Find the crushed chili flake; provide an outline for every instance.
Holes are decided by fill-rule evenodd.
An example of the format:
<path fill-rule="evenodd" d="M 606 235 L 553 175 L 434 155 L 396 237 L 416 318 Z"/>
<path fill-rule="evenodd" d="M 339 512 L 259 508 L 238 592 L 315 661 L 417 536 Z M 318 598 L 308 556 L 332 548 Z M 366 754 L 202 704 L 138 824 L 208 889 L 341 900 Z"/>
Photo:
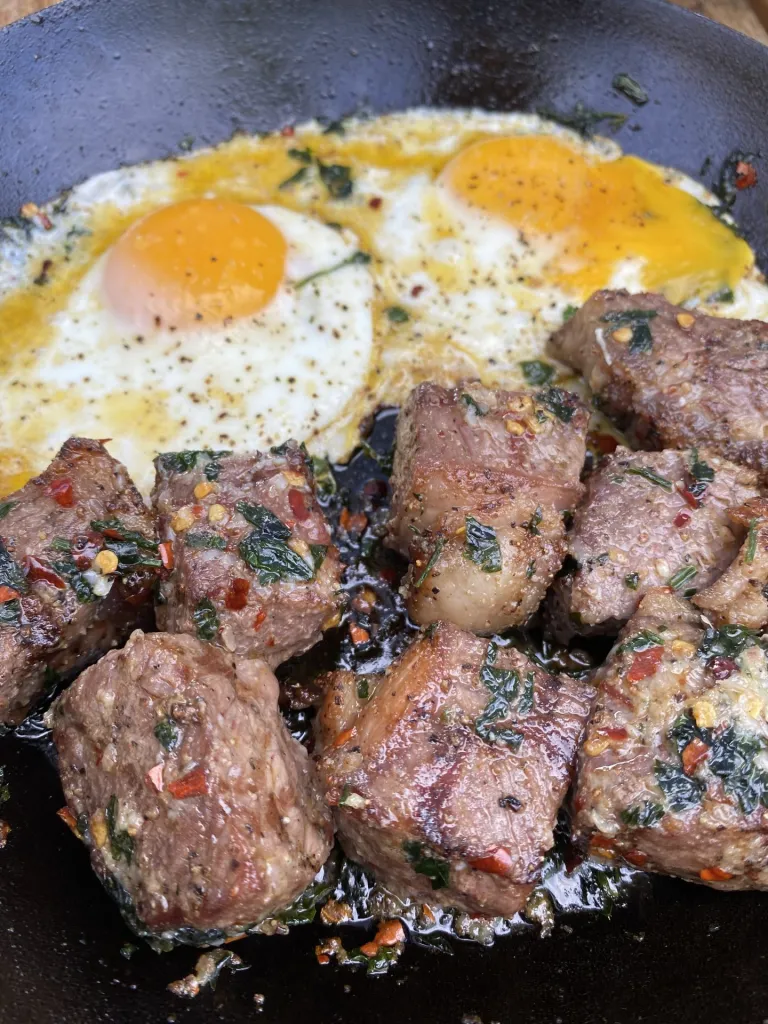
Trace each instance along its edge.
<path fill-rule="evenodd" d="M 167 788 L 169 793 L 175 798 L 179 800 L 207 794 L 207 783 L 204 771 L 201 767 L 197 767 L 182 777 L 168 784 Z"/>
<path fill-rule="evenodd" d="M 366 528 L 368 521 L 367 517 L 363 512 L 354 513 L 350 513 L 349 509 L 346 507 L 342 509 L 339 522 L 342 528 L 349 533 L 354 532 L 360 533 Z"/>
<path fill-rule="evenodd" d="M 368 205 L 373 209 L 379 209 L 382 204 L 382 198 L 377 196 L 371 198 Z"/>
<path fill-rule="evenodd" d="M 57 815 L 78 838 L 82 839 L 76 820 L 74 816 L 67 806 L 61 808 L 57 811 Z"/>
<path fill-rule="evenodd" d="M 659 646 L 654 646 L 647 650 L 636 653 L 631 666 L 626 677 L 627 682 L 631 683 L 641 681 L 654 675 L 663 657 L 663 648 Z"/>
<path fill-rule="evenodd" d="M 349 627 L 349 633 L 353 644 L 357 645 L 365 643 L 370 640 L 370 635 L 367 630 L 355 623 L 351 623 Z"/>
<path fill-rule="evenodd" d="M 709 748 L 700 738 L 696 737 L 689 742 L 683 750 L 681 756 L 683 769 L 686 775 L 692 775 L 699 764 L 707 758 L 709 753 Z"/>
<path fill-rule="evenodd" d="M 266 612 L 262 609 L 260 609 L 255 618 L 253 624 L 253 630 L 259 630 L 266 618 Z"/>
<path fill-rule="evenodd" d="M 503 847 L 497 847 L 483 857 L 472 859 L 468 862 L 471 868 L 487 873 L 491 874 L 504 876 L 508 875 L 512 867 L 512 858 L 509 850 Z"/>
<path fill-rule="evenodd" d="M 232 580 L 225 597 L 225 605 L 227 609 L 235 611 L 240 610 L 246 607 L 250 588 L 250 583 L 246 578 L 239 577 Z M 264 614 L 263 611 L 259 614 Z"/>
<path fill-rule="evenodd" d="M 3 584 L 0 588 L 0 604 L 9 602 L 20 597 L 19 593 L 15 590 Z"/>
<path fill-rule="evenodd" d="M 734 875 L 716 866 L 703 869 L 698 873 L 702 881 L 724 881 L 732 878 Z"/>
<path fill-rule="evenodd" d="M 74 504 L 74 497 L 72 484 L 70 480 L 66 479 L 60 479 L 51 483 L 46 489 L 46 494 L 52 498 L 56 503 L 62 507 L 72 507 Z"/>
<path fill-rule="evenodd" d="M 163 568 L 169 571 L 173 569 L 175 563 L 174 559 L 173 546 L 171 542 L 163 542 L 158 545 L 158 552 L 162 562 Z"/>
<path fill-rule="evenodd" d="M 757 171 L 753 164 L 743 161 L 737 161 L 735 169 L 735 185 L 737 189 L 744 190 L 753 187 L 757 182 Z"/>
<path fill-rule="evenodd" d="M 280 129 L 280 134 L 284 137 L 290 137 L 294 136 L 295 132 L 295 127 L 292 125 L 287 125 Z"/>
<path fill-rule="evenodd" d="M 681 509 L 677 514 L 674 520 L 674 525 L 679 528 L 685 525 L 690 522 L 691 516 L 689 512 L 683 509 Z"/>
<path fill-rule="evenodd" d="M 66 589 L 67 584 L 63 578 L 43 562 L 33 556 L 29 555 L 25 558 L 24 567 L 27 578 L 30 582 L 44 582 L 49 584 L 60 590 Z"/>
<path fill-rule="evenodd" d="M 624 853 L 624 859 L 634 866 L 641 868 L 645 867 L 647 864 L 649 859 L 647 855 L 641 851 L 637 850 L 632 850 Z"/>
<path fill-rule="evenodd" d="M 686 488 L 678 488 L 679 492 L 689 506 L 694 509 L 698 509 L 701 505 L 701 501 L 689 490 Z"/>
<path fill-rule="evenodd" d="M 405 941 L 405 932 L 402 923 L 396 919 L 391 920 L 386 920 L 379 925 L 374 939 L 360 947 L 360 951 L 367 957 L 374 957 L 382 946 L 389 947 Z"/>
<path fill-rule="evenodd" d="M 288 499 L 291 510 L 297 521 L 301 522 L 306 520 L 310 516 L 310 512 L 307 506 L 305 493 L 295 488 L 291 488 L 288 492 Z"/>
<path fill-rule="evenodd" d="M 425 285 L 414 285 L 411 290 L 411 296 L 415 298 L 419 296 L 424 290 Z"/>
<path fill-rule="evenodd" d="M 354 726 L 339 733 L 333 742 L 332 746 L 335 748 L 339 748 L 345 744 L 356 735 L 356 729 Z"/>

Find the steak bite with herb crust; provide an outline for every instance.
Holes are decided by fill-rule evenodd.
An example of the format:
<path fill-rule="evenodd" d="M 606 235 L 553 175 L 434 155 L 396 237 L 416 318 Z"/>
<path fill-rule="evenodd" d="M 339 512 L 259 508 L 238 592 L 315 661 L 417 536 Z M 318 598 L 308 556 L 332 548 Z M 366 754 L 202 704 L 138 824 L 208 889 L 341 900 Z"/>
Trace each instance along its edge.
<path fill-rule="evenodd" d="M 290 903 L 309 884 L 331 850 L 331 818 L 317 790 L 306 751 L 288 732 L 278 710 L 278 682 L 262 659 L 233 660 L 226 652 L 185 635 L 135 632 L 123 650 L 108 655 L 82 675 L 55 703 L 50 713 L 64 791 L 71 819 L 89 848 L 94 869 L 117 900 L 132 927 L 156 943 L 214 944 L 239 933 Z"/>
<path fill-rule="evenodd" d="M 761 321 L 743 321 L 716 317 L 672 305 L 658 294 L 598 290 L 550 339 L 551 354 L 584 374 L 602 410 L 612 417 L 638 447 L 652 449 L 705 446 L 731 460 L 757 469 L 764 478 L 768 470 L 768 439 L 763 431 L 768 418 L 768 324 Z"/>
<path fill-rule="evenodd" d="M 639 453 L 620 447 L 604 458 L 587 480 L 587 497 L 576 511 L 568 541 L 570 559 L 552 591 L 550 608 L 553 631 L 563 641 L 575 633 L 615 633 L 635 612 L 642 596 L 652 588 L 668 586 L 684 595 L 708 586 L 723 572 L 735 556 L 746 529 L 728 515 L 727 505 L 745 501 L 758 491 L 755 471 L 726 461 L 704 449 Z"/>
<path fill-rule="evenodd" d="M 124 641 L 136 626 L 151 627 L 153 590 L 164 557 L 156 539 L 152 517 L 126 471 L 97 440 L 69 438 L 46 471 L 0 501 L 0 723 L 16 724 L 59 678 L 74 673 Z"/>
<path fill-rule="evenodd" d="M 729 509 L 728 513 L 736 525 L 746 531 L 746 536 L 739 552 L 732 564 L 715 582 L 694 597 L 693 602 L 716 624 L 739 623 L 751 629 L 761 629 L 768 625 L 768 501 L 761 498 L 754 498 L 743 505 Z"/>
<path fill-rule="evenodd" d="M 323 512 L 317 504 L 311 465 L 303 447 L 292 440 L 268 453 L 242 454 L 209 451 L 169 453 L 156 458 L 156 483 L 152 494 L 161 537 L 172 544 L 173 571 L 161 587 L 162 602 L 157 609 L 158 626 L 173 632 L 185 632 L 214 643 L 239 656 L 262 657 L 273 667 L 318 643 L 325 628 L 337 622 L 341 599 L 339 586 L 342 568 Z"/>
<path fill-rule="evenodd" d="M 552 847 L 556 816 L 568 788 L 578 742 L 589 712 L 592 690 L 570 679 L 548 675 L 514 648 L 503 648 L 443 622 L 431 627 L 381 676 L 358 677 L 343 669 L 332 676 L 317 723 L 320 775 L 328 804 L 334 808 L 339 839 L 348 856 L 371 869 L 382 884 L 401 896 L 484 914 L 510 915 L 520 910 L 539 877 L 546 852 Z"/>
<path fill-rule="evenodd" d="M 578 779 L 574 801 L 574 835 L 594 853 L 622 857 L 637 866 L 725 888 L 768 888 L 768 708 L 765 701 L 768 676 L 766 653 L 756 633 L 739 624 L 714 628 L 684 599 L 659 589 L 646 595 L 605 665 L 597 672 L 598 700 L 579 759 Z"/>
<path fill-rule="evenodd" d="M 494 391 L 472 381 L 450 389 L 429 382 L 414 389 L 399 416 L 392 483 L 393 493 L 388 542 L 412 560 L 403 588 L 410 614 L 420 625 L 443 619 L 479 633 L 487 633 L 525 622 L 536 610 L 565 555 L 563 514 L 575 508 L 584 490 L 578 479 L 584 460 L 588 412 L 577 397 L 553 387 L 535 393 Z"/>

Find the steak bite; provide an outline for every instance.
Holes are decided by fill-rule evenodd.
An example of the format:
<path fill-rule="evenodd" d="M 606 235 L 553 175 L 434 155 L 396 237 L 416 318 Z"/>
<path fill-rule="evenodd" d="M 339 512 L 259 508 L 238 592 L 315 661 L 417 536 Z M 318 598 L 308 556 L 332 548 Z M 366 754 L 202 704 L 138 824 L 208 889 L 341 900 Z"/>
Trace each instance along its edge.
<path fill-rule="evenodd" d="M 389 526 L 389 543 L 412 560 L 403 588 L 410 614 L 420 625 L 444 619 L 478 632 L 490 632 L 526 621 L 539 605 L 565 554 L 563 513 L 576 506 L 583 490 L 578 478 L 584 461 L 588 412 L 577 397 L 554 387 L 536 393 L 493 391 L 473 381 L 448 389 L 431 382 L 414 389 L 399 416 L 392 483 L 393 494 Z"/>
<path fill-rule="evenodd" d="M 289 735 L 278 710 L 278 684 L 270 669 L 259 659 L 234 660 L 225 652 L 188 636 L 136 631 L 122 651 L 112 652 L 87 671 L 54 703 L 51 716 L 66 803 L 90 851 L 93 867 L 140 934 L 159 940 L 206 944 L 240 933 L 291 902 L 308 885 L 328 855 L 332 841 L 331 817 L 320 798 L 305 749 Z"/>
<path fill-rule="evenodd" d="M 162 564 L 151 515 L 122 464 L 114 460 L 99 441 L 69 438 L 46 471 L 0 501 L 0 723 L 17 724 L 59 677 L 74 673 L 120 643 L 139 625 L 151 627 L 154 584 Z"/>
<path fill-rule="evenodd" d="M 551 607 L 554 632 L 564 641 L 575 633 L 615 633 L 635 612 L 642 596 L 650 589 L 668 585 L 682 594 L 708 587 L 731 563 L 746 532 L 742 525 L 728 516 L 727 505 L 745 501 L 758 490 L 755 471 L 726 461 L 704 449 L 639 453 L 621 447 L 605 458 L 587 480 L 587 497 L 574 514 L 573 528 L 568 537 L 570 558 L 565 575 L 555 583 Z"/>
<path fill-rule="evenodd" d="M 765 499 L 755 498 L 741 506 L 729 509 L 729 515 L 737 526 L 747 531 L 745 539 L 738 554 L 731 565 L 720 578 L 694 597 L 693 603 L 718 625 L 740 624 L 754 630 L 764 628 L 768 622 L 768 503 Z"/>
<path fill-rule="evenodd" d="M 579 759 L 574 822 L 575 836 L 593 852 L 622 856 L 635 865 L 724 888 L 768 888 L 768 724 L 766 720 L 767 657 L 754 632 L 740 625 L 711 628 L 691 604 L 665 590 L 649 591 L 598 675 L 598 700 Z"/>
<path fill-rule="evenodd" d="M 556 817 L 568 787 L 577 746 L 589 711 L 592 690 L 567 678 L 550 676 L 513 648 L 502 648 L 442 622 L 425 633 L 381 677 L 358 677 L 345 670 L 333 674 L 318 721 L 319 769 L 328 804 L 334 807 L 338 834 L 347 855 L 370 868 L 381 882 L 398 895 L 481 913 L 510 915 L 520 910 L 539 878 L 544 857 L 552 845 Z"/>
<path fill-rule="evenodd" d="M 768 418 L 768 324 L 761 321 L 743 321 L 716 317 L 672 305 L 658 294 L 598 290 L 550 339 L 551 354 L 583 373 L 603 410 L 616 421 L 638 447 L 652 449 L 706 446 L 733 461 L 753 467 L 764 476 L 768 471 L 768 438 L 763 431 Z"/>
<path fill-rule="evenodd" d="M 317 503 L 312 472 L 305 450 L 292 440 L 270 452 L 238 455 L 228 452 L 184 452 L 161 455 L 155 460 L 156 480 L 153 497 L 161 537 L 172 544 L 174 570 L 163 584 L 157 615 L 159 628 L 174 632 L 185 632 L 215 643 L 240 657 L 262 657 L 273 667 L 318 643 L 326 626 L 336 623 L 341 601 L 340 582 L 342 568 L 324 515 Z"/>

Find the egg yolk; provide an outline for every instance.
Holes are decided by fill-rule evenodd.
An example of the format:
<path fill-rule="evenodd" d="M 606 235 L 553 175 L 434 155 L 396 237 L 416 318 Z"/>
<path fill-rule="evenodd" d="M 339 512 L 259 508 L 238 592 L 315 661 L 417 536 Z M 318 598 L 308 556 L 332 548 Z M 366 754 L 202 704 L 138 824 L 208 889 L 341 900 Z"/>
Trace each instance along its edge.
<path fill-rule="evenodd" d="M 619 264 L 627 260 L 642 260 L 640 275 L 644 288 L 665 294 L 669 300 L 677 303 L 696 295 L 704 297 L 724 286 L 734 287 L 754 262 L 749 246 L 713 215 L 712 211 L 694 197 L 666 182 L 662 171 L 631 155 L 605 161 L 582 152 L 556 137 L 521 135 L 481 141 L 460 152 L 447 166 L 443 175 L 448 187 L 468 205 L 514 224 L 534 246 L 536 237 L 551 239 L 557 251 L 546 267 L 546 278 L 584 299 L 598 288 L 609 286 Z"/>
<path fill-rule="evenodd" d="M 284 276 L 287 245 L 283 236 L 273 223 L 248 205 L 220 199 L 190 199 L 156 210 L 133 224 L 118 240 L 107 257 L 104 274 L 104 291 L 113 310 L 138 329 L 194 327 L 259 313 L 275 295 Z"/>

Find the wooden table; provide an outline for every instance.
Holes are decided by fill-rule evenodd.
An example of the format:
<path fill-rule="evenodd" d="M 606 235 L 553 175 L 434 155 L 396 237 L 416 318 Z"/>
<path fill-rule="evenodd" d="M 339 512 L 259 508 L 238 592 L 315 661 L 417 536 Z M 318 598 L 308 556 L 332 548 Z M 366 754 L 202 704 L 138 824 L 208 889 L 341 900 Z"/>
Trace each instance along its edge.
<path fill-rule="evenodd" d="M 682 6 L 709 17 L 746 34 L 768 45 L 768 0 L 671 0 Z M 52 0 L 0 0 L 0 27 L 30 13 L 38 11 L 51 5 Z"/>

